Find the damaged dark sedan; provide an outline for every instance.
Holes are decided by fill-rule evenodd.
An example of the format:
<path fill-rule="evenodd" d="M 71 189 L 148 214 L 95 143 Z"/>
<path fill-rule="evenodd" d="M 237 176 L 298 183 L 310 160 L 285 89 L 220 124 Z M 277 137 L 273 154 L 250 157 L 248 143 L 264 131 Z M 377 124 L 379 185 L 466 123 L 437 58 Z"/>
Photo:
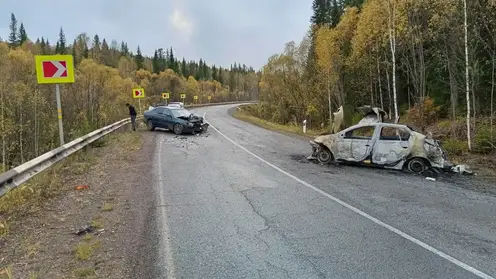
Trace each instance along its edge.
<path fill-rule="evenodd" d="M 175 106 L 158 106 L 149 110 L 144 113 L 144 120 L 147 126 L 148 130 L 152 131 L 156 128 L 168 129 L 179 135 L 179 134 L 188 133 L 194 134 L 203 132 L 208 129 L 209 124 L 204 121 L 203 117 L 195 115 L 186 109 Z"/>

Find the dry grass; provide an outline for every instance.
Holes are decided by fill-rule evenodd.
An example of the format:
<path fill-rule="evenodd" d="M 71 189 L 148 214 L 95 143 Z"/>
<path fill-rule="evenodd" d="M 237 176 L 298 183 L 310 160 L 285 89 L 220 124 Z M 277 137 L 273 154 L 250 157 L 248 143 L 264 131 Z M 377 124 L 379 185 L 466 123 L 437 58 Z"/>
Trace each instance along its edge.
<path fill-rule="evenodd" d="M 89 259 L 92 255 L 93 254 L 95 249 L 99 248 L 101 245 L 100 241 L 97 241 L 93 243 L 90 243 L 86 241 L 87 242 L 82 242 L 77 244 L 73 250 L 73 252 L 76 258 L 80 261 L 85 261 Z"/>
<path fill-rule="evenodd" d="M 74 271 L 74 275 L 77 277 L 83 278 L 91 276 L 96 275 L 95 269 L 93 268 L 80 268 L 75 270 Z"/>
<path fill-rule="evenodd" d="M 113 209 L 113 205 L 110 203 L 105 202 L 102 208 L 102 211 L 106 212 L 114 210 Z"/>
<path fill-rule="evenodd" d="M 8 227 L 5 220 L 1 217 L 7 215 L 13 212 L 20 213 L 23 207 L 31 206 L 35 206 L 48 200 L 69 189 L 63 186 L 62 179 L 71 175 L 80 175 L 86 173 L 90 167 L 94 164 L 98 155 L 95 148 L 87 147 L 59 162 L 53 166 L 34 177 L 19 187 L 10 191 L 0 199 L 0 236 L 5 235 L 8 231 Z M 101 147 L 110 143 L 117 143 L 127 151 L 131 151 L 138 150 L 142 144 L 141 134 L 129 132 L 122 133 L 112 134 L 103 139 L 99 140 L 98 147 Z"/>
<path fill-rule="evenodd" d="M 232 116 L 238 119 L 256 125 L 269 130 L 295 134 L 306 137 L 313 138 L 319 135 L 325 131 L 317 130 L 307 129 L 307 134 L 303 133 L 302 127 L 300 126 L 288 125 L 284 125 L 275 123 L 256 117 L 241 109 L 238 109 Z"/>

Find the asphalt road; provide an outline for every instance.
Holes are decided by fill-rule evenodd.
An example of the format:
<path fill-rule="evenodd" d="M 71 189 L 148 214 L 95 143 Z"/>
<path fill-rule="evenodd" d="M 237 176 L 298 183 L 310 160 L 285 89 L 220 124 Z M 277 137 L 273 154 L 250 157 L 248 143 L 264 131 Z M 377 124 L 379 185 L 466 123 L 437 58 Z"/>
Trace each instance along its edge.
<path fill-rule="evenodd" d="M 399 172 L 346 166 L 322 166 L 304 161 L 311 151 L 307 140 L 272 132 L 232 118 L 228 113 L 228 106 L 195 109 L 196 113 L 203 115 L 212 126 L 206 134 L 195 136 L 176 136 L 169 132 L 158 131 L 150 133 L 156 140 L 153 175 L 157 203 L 149 213 L 149 249 L 147 265 L 149 278 L 492 278 L 496 277 L 496 196 L 486 190 L 492 187 L 473 178 L 464 178 L 457 182 L 452 178 L 441 178 L 433 182 L 420 177 Z"/>

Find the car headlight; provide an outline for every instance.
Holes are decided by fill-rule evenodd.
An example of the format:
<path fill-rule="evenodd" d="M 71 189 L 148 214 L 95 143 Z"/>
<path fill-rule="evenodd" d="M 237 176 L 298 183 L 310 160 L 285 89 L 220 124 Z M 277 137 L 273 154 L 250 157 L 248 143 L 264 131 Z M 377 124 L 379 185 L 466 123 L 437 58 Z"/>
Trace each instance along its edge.
<path fill-rule="evenodd" d="M 192 123 L 188 122 L 187 125 L 188 127 L 192 127 L 195 125 Z"/>

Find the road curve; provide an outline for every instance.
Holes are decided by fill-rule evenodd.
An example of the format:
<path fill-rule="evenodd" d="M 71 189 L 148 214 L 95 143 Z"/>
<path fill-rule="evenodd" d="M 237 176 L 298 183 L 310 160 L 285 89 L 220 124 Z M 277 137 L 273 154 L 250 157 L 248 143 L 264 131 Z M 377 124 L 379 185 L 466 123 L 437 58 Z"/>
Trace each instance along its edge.
<path fill-rule="evenodd" d="M 495 278 L 496 271 L 496 196 L 476 190 L 491 187 L 470 178 L 455 185 L 452 179 L 432 182 L 416 176 L 390 171 L 341 166 L 324 166 L 308 163 L 304 160 L 311 150 L 307 141 L 263 129 L 232 118 L 227 111 L 235 106 L 219 106 L 195 109 L 196 114 L 204 115 L 212 126 L 206 134 L 195 136 L 176 136 L 169 132 L 157 131 L 149 134 L 157 138 L 153 174 L 156 204 L 149 213 L 149 260 L 146 265 L 148 278 Z"/>

